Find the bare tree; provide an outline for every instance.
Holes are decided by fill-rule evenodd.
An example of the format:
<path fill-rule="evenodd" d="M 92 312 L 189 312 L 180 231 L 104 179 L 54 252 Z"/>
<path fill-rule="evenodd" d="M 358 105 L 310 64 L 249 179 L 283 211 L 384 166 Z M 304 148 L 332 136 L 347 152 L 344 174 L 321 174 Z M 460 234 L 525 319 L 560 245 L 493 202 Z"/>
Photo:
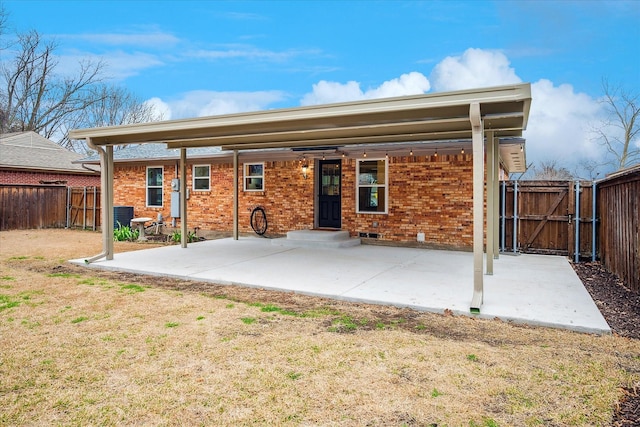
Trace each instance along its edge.
<path fill-rule="evenodd" d="M 16 52 L 12 61 L 6 61 L 1 64 L 0 84 L 0 133 L 23 131 L 34 131 L 47 138 L 54 140 L 66 148 L 81 152 L 86 151 L 86 147 L 68 139 L 68 131 L 73 128 L 110 126 L 159 120 L 152 105 L 142 102 L 125 88 L 105 84 L 103 72 L 106 66 L 102 61 L 81 61 L 77 70 L 72 76 L 63 76 L 56 74 L 57 62 L 55 54 L 57 44 L 52 41 L 44 41 L 36 30 L 17 36 L 17 41 L 7 52 Z M 0 7 L 0 34 L 3 28 L 5 16 Z"/>
<path fill-rule="evenodd" d="M 77 145 L 77 141 L 71 141 L 68 137 L 68 130 L 73 128 L 98 127 L 131 124 L 161 120 L 162 116 L 158 114 L 153 106 L 142 101 L 124 87 L 104 84 L 91 86 L 88 92 L 88 106 L 79 113 L 71 117 L 65 124 L 64 137 L 59 143 L 75 151 L 85 151 L 86 147 L 82 145 Z M 116 146 L 122 149 L 123 146 Z"/>
<path fill-rule="evenodd" d="M 57 63 L 54 54 L 56 47 L 55 42 L 44 42 L 36 30 L 18 36 L 17 51 L 14 60 L 3 64 L 2 69 L 3 84 L 1 109 L 4 113 L 0 124 L 2 132 L 21 131 L 31 130 L 49 138 L 59 133 L 66 119 L 89 106 L 95 100 L 87 95 L 91 86 L 101 81 L 104 64 L 100 62 L 84 61 L 79 64 L 79 69 L 75 76 L 59 76 L 54 73 Z"/>
<path fill-rule="evenodd" d="M 614 158 L 613 165 L 618 170 L 634 164 L 640 161 L 640 144 L 633 146 L 639 136 L 640 128 L 640 94 L 626 90 L 620 86 L 611 86 L 605 78 L 602 83 L 604 94 L 603 102 L 608 113 L 607 117 L 595 131 L 600 141 Z"/>
<path fill-rule="evenodd" d="M 559 166 L 556 160 L 550 160 L 546 161 L 541 161 L 538 166 L 533 165 L 531 169 L 533 173 L 532 180 L 573 180 L 573 176 L 565 167 Z"/>

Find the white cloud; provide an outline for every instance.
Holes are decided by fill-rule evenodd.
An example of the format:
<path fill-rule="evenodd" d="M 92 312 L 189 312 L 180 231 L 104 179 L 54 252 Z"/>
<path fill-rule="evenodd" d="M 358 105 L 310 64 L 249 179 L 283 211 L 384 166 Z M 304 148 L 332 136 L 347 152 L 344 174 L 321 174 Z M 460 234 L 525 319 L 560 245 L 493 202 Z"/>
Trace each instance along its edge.
<path fill-rule="evenodd" d="M 598 101 L 583 93 L 576 93 L 571 85 L 565 84 L 556 86 L 549 80 L 543 79 L 532 84 L 532 104 L 528 127 L 524 134 L 527 141 L 528 162 L 535 162 L 555 159 L 559 163 L 572 165 L 581 160 L 599 160 L 603 155 L 603 149 L 594 139 L 593 126 L 597 126 L 602 117 L 602 107 Z"/>
<path fill-rule="evenodd" d="M 79 40 L 89 42 L 93 44 L 124 46 L 126 45 L 140 47 L 165 48 L 174 46 L 180 42 L 180 39 L 174 35 L 158 31 L 137 33 L 94 33 L 72 34 L 59 34 L 55 37 L 63 39 Z"/>
<path fill-rule="evenodd" d="M 193 117 L 198 117 L 263 110 L 267 108 L 271 104 L 281 101 L 285 98 L 284 93 L 279 91 L 239 92 L 222 92 L 199 90 L 185 93 L 179 99 L 169 100 L 163 100 L 159 98 L 153 98 L 147 101 L 153 104 L 160 111 L 164 113 L 164 119 L 175 119 Z"/>
<path fill-rule="evenodd" d="M 573 171 L 581 160 L 601 161 L 605 154 L 603 149 L 593 138 L 592 126 L 597 126 L 602 116 L 601 104 L 597 100 L 583 93 L 576 93 L 571 85 L 563 84 L 556 86 L 550 80 L 543 79 L 532 83 L 532 104 L 527 129 L 524 133 L 527 143 L 527 163 L 538 164 L 542 161 L 556 160 L 558 165 Z M 508 57 L 502 52 L 470 48 L 460 56 L 446 58 L 435 66 L 431 76 L 432 85 L 439 91 L 461 90 L 518 83 L 522 81 L 511 66 Z"/>
<path fill-rule="evenodd" d="M 319 52 L 311 50 L 309 51 L 296 50 L 274 51 L 257 48 L 250 45 L 234 44 L 232 45 L 223 45 L 216 49 L 206 49 L 193 50 L 185 52 L 184 56 L 190 58 L 215 60 L 220 59 L 234 58 L 239 58 L 251 60 L 258 60 L 280 62 L 298 56 L 309 54 L 316 54 Z"/>
<path fill-rule="evenodd" d="M 447 57 L 435 66 L 431 74 L 431 80 L 436 91 L 452 91 L 509 84 L 520 83 L 521 79 L 517 76 L 508 59 L 502 52 L 470 48 L 465 51 L 461 56 L 453 57 Z"/>
<path fill-rule="evenodd" d="M 154 115 L 157 119 L 162 120 L 170 120 L 172 117 L 171 109 L 169 105 L 157 97 L 155 97 L 148 100 L 144 101 L 144 104 L 151 106 L 154 110 L 155 114 Z"/>
<path fill-rule="evenodd" d="M 165 63 L 155 55 L 141 52 L 128 53 L 121 51 L 115 51 L 101 55 L 84 52 L 73 52 L 57 56 L 58 62 L 56 69 L 56 73 L 63 75 L 77 75 L 80 68 L 79 63 L 90 61 L 94 63 L 102 62 L 105 64 L 104 73 L 107 78 L 119 81 L 126 79 L 128 77 L 140 74 L 144 69 L 160 66 Z"/>
<path fill-rule="evenodd" d="M 427 92 L 430 88 L 429 80 L 422 74 L 418 72 L 410 72 L 399 77 L 382 83 L 380 86 L 363 91 L 360 87 L 360 83 L 354 81 L 350 81 L 344 84 L 336 82 L 331 82 L 323 80 L 313 85 L 313 91 L 305 95 L 300 102 L 301 105 L 314 105 L 330 103 L 399 96 L 421 94 Z"/>

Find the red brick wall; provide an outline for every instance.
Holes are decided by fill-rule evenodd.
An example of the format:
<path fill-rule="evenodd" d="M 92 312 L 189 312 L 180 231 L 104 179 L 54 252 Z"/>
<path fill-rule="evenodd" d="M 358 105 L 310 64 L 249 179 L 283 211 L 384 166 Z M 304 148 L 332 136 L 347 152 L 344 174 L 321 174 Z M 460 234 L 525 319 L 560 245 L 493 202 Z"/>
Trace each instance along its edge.
<path fill-rule="evenodd" d="M 0 184 L 39 184 L 43 181 L 66 181 L 67 186 L 77 187 L 92 186 L 99 187 L 101 183 L 99 175 L 93 176 L 57 173 L 37 172 L 0 170 Z"/>
<path fill-rule="evenodd" d="M 344 176 L 343 193 L 343 227 L 353 232 L 377 233 L 382 241 L 416 242 L 418 232 L 425 232 L 425 243 L 433 246 L 455 248 L 467 248 L 472 246 L 473 238 L 473 221 L 472 202 L 473 188 L 471 156 L 461 155 L 450 156 L 441 155 L 437 156 L 391 157 L 389 163 L 388 214 L 355 214 L 355 160 L 349 159 L 343 167 Z"/>
<path fill-rule="evenodd" d="M 379 234 L 378 241 L 415 243 L 418 231 L 425 233 L 425 244 L 445 248 L 471 248 L 473 239 L 472 192 L 472 159 L 470 155 L 439 156 L 393 157 L 389 159 L 388 201 L 389 209 L 387 214 L 356 214 L 355 159 L 343 159 L 342 206 L 342 228 L 348 230 L 355 236 L 362 232 Z M 239 174 L 239 224 L 241 232 L 250 232 L 249 218 L 251 208 L 257 204 L 265 207 L 269 224 L 268 233 L 283 234 L 290 230 L 312 228 L 314 224 L 314 169 L 311 161 L 308 179 L 303 179 L 298 161 L 265 162 L 265 190 L 260 192 L 244 192 L 242 184 L 242 169 Z M 188 228 L 198 227 L 204 230 L 231 231 L 233 222 L 233 172 L 231 164 L 211 165 L 211 191 L 191 191 L 188 203 Z M 134 215 L 156 218 L 159 212 L 168 220 L 170 216 L 171 178 L 176 177 L 176 165 L 164 165 L 164 205 L 161 209 L 145 207 L 145 166 L 115 165 L 115 180 L 114 204 L 134 206 Z M 187 187 L 192 188 L 191 174 L 193 169 L 190 164 L 187 170 Z"/>

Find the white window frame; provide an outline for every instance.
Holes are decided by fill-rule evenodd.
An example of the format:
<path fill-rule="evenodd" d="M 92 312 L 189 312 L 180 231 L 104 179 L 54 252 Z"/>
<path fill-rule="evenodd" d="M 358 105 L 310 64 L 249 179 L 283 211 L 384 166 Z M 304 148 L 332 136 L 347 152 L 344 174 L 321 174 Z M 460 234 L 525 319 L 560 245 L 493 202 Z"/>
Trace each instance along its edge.
<path fill-rule="evenodd" d="M 163 189 L 164 181 L 164 166 L 147 166 L 145 172 L 145 189 L 146 207 L 150 207 L 154 208 L 163 207 L 164 203 L 164 187 Z M 148 178 L 149 176 L 149 169 L 160 169 L 162 174 L 162 178 L 160 186 L 155 185 L 150 187 Z M 159 188 L 161 197 L 161 205 L 149 205 L 149 188 Z"/>
<path fill-rule="evenodd" d="M 264 191 L 265 187 L 265 182 L 264 175 L 265 171 L 264 162 L 258 162 L 254 163 L 243 163 L 243 187 L 244 191 L 249 192 L 257 192 Z M 250 166 L 255 166 L 260 165 L 262 169 L 262 175 L 247 175 Z M 252 188 L 248 183 L 249 179 L 260 179 L 262 184 L 260 188 Z"/>
<path fill-rule="evenodd" d="M 388 171 L 389 165 L 388 159 L 384 158 L 363 158 L 359 159 L 356 159 L 356 189 L 355 187 L 356 195 L 356 214 L 372 214 L 376 215 L 383 214 L 388 214 L 389 192 L 389 188 L 388 183 L 389 175 Z M 360 211 L 360 188 L 365 188 L 367 187 L 371 188 L 375 187 L 384 188 L 385 197 L 384 204 L 384 211 Z M 385 175 L 385 182 L 383 183 L 360 184 L 360 168 L 361 162 L 369 162 L 371 161 L 383 161 L 385 166 L 384 177 Z"/>
<path fill-rule="evenodd" d="M 192 187 L 193 191 L 198 191 L 202 192 L 211 191 L 211 166 L 207 164 L 201 164 L 197 165 L 192 165 Z M 207 176 L 197 177 L 195 172 L 197 168 L 201 167 L 206 167 L 208 171 Z M 207 184 L 206 188 L 196 188 L 196 180 L 201 181 L 206 180 Z"/>

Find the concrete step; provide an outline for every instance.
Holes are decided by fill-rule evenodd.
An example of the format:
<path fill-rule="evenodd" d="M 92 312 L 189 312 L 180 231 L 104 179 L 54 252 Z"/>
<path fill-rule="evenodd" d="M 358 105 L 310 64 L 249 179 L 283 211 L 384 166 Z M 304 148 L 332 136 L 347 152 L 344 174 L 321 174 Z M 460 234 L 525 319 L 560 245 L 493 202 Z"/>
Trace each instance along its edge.
<path fill-rule="evenodd" d="M 308 247 L 331 248 L 339 248 L 350 247 L 360 245 L 361 242 L 359 238 L 351 238 L 348 231 L 342 230 L 297 230 L 289 231 L 286 238 L 273 239 L 271 244 L 292 247 Z"/>

